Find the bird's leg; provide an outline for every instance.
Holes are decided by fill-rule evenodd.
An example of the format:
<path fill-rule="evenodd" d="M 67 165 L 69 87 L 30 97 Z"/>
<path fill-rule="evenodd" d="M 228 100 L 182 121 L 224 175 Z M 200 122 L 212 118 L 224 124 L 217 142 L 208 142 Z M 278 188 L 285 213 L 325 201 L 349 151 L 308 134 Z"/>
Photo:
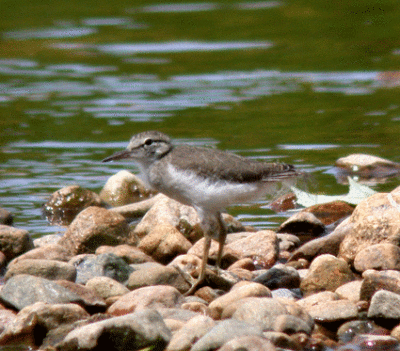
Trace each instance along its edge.
<path fill-rule="evenodd" d="M 193 293 L 197 288 L 204 280 L 205 279 L 206 267 L 208 259 L 209 251 L 211 244 L 211 237 L 209 236 L 205 233 L 205 241 L 204 246 L 203 255 L 200 273 L 198 279 L 193 283 L 191 287 L 184 295 L 189 295 Z"/>
<path fill-rule="evenodd" d="M 218 237 L 219 247 L 218 251 L 216 264 L 217 274 L 219 274 L 219 270 L 221 267 L 221 263 L 223 251 L 224 246 L 227 234 L 227 229 L 223 220 L 220 212 L 218 212 L 216 216 L 217 216 L 217 220 L 219 224 L 220 230 Z"/>

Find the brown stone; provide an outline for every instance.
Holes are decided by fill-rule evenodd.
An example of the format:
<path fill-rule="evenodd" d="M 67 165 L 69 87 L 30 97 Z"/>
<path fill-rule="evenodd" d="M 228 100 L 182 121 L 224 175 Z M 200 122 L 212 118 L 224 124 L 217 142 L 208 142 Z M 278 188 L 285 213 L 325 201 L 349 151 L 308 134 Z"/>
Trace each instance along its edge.
<path fill-rule="evenodd" d="M 359 272 L 363 272 L 369 269 L 380 270 L 400 270 L 400 247 L 390 243 L 383 243 L 369 246 L 359 251 L 355 257 L 354 264 L 354 268 Z"/>
<path fill-rule="evenodd" d="M 122 245 L 112 246 L 101 246 L 96 249 L 95 254 L 112 253 L 118 256 L 123 259 L 129 264 L 138 264 L 148 262 L 154 262 L 154 259 L 148 255 L 138 248 L 131 245 L 123 244 Z"/>
<path fill-rule="evenodd" d="M 302 211 L 309 212 L 314 214 L 324 225 L 328 225 L 333 223 L 343 218 L 350 216 L 354 210 L 354 206 L 351 205 L 343 201 L 335 201 L 327 203 L 314 205 L 307 208 Z"/>

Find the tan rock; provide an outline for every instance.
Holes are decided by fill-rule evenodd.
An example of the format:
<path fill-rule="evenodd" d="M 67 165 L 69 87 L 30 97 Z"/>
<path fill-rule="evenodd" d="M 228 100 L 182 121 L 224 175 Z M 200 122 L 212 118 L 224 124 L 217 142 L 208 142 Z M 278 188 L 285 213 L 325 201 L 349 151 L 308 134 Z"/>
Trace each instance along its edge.
<path fill-rule="evenodd" d="M 125 260 L 129 264 L 138 264 L 146 262 L 154 262 L 154 259 L 148 255 L 138 248 L 131 245 L 123 244 L 122 245 L 112 246 L 106 246 L 108 245 L 98 247 L 95 252 L 97 255 L 105 253 L 112 253 Z"/>

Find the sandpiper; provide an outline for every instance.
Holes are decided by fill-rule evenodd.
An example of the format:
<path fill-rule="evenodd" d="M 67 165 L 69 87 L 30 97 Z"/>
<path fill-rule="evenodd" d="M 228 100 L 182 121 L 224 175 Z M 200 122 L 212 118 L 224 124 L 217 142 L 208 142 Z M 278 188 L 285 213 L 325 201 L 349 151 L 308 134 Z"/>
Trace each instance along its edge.
<path fill-rule="evenodd" d="M 183 204 L 193 206 L 198 214 L 205 238 L 203 257 L 199 277 L 186 294 L 191 294 L 204 281 L 207 261 L 212 238 L 218 238 L 219 246 L 216 265 L 220 267 L 223 250 L 227 232 L 221 216 L 221 210 L 230 205 L 252 201 L 266 195 L 276 191 L 277 182 L 283 182 L 297 177 L 301 174 L 291 165 L 280 163 L 268 163 L 251 160 L 231 153 L 209 148 L 181 145 L 174 146 L 168 136 L 158 131 L 146 131 L 133 136 L 125 150 L 104 159 L 103 162 L 124 159 L 131 159 L 139 166 L 143 179 L 151 188 L 168 196 Z"/>

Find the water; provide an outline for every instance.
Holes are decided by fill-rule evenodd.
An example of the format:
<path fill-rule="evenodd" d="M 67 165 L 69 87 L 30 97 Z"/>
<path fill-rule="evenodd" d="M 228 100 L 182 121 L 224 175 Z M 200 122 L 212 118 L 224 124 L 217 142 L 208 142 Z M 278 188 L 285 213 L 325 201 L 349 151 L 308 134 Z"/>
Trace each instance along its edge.
<path fill-rule="evenodd" d="M 337 183 L 333 170 L 335 159 L 356 152 L 369 153 L 399 162 L 398 139 L 400 128 L 399 72 L 400 52 L 396 35 L 399 9 L 388 0 L 381 2 L 379 7 L 368 1 L 346 4 L 324 3 L 316 1 L 227 1 L 207 2 L 91 1 L 79 2 L 69 1 L 35 2 L 6 0 L 1 3 L 0 42 L 0 205 L 14 213 L 16 227 L 27 229 L 35 237 L 64 230 L 47 224 L 41 214 L 41 207 L 51 193 L 67 185 L 78 184 L 98 193 L 109 176 L 122 169 L 137 170 L 130 163 L 102 164 L 100 160 L 125 146 L 133 133 L 155 128 L 171 135 L 176 142 L 217 147 L 260 160 L 277 160 L 292 163 L 312 174 L 313 180 L 309 190 L 330 195 L 345 193 L 348 187 Z M 237 207 L 228 210 L 244 223 L 262 228 L 275 228 L 288 214 L 275 214 L 266 208 L 266 200 Z M 374 187 L 382 191 L 391 190 L 400 183 L 397 177 Z"/>

